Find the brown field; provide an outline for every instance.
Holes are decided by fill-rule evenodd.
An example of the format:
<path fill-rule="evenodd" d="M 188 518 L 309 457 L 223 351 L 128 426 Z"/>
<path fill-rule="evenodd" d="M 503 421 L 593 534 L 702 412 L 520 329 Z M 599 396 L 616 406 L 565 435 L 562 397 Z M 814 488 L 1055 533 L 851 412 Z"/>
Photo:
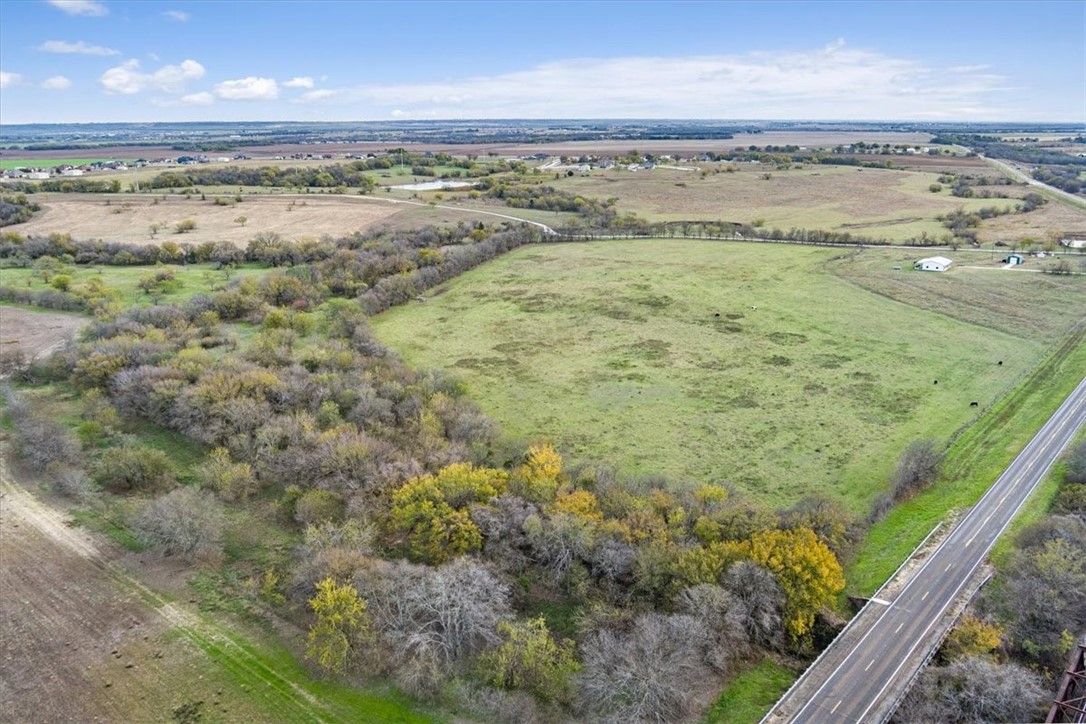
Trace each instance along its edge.
<path fill-rule="evenodd" d="M 951 196 L 948 189 L 932 194 L 927 187 L 938 179 L 936 173 L 833 166 L 814 166 L 780 171 L 770 166 L 740 164 L 736 173 L 714 173 L 703 177 L 700 173 L 657 169 L 647 172 L 612 171 L 552 181 L 558 187 L 583 195 L 601 199 L 617 197 L 619 211 L 630 211 L 654 221 L 710 220 L 752 223 L 761 218 L 767 227 L 821 229 L 843 231 L 902 241 L 923 232 L 938 237 L 946 231 L 934 217 L 961 207 L 967 209 L 1015 203 L 1004 199 L 963 199 Z M 1000 187 L 1012 196 L 1024 194 L 1024 187 Z"/>
<path fill-rule="evenodd" d="M 1004 216 L 984 221 L 980 227 L 977 239 L 983 242 L 1014 241 L 1031 238 L 1040 243 L 1048 241 L 1058 241 L 1058 237 L 1069 232 L 1076 232 L 1086 235 L 1086 211 L 1055 201 L 1050 200 L 1046 205 L 1028 214 L 1017 214 Z"/>
<path fill-rule="evenodd" d="M 71 195 L 51 194 L 40 198 L 44 211 L 29 222 L 11 226 L 7 230 L 28 234 L 66 233 L 77 239 L 97 239 L 133 243 L 173 241 L 195 244 L 222 241 L 243 245 L 260 232 L 277 232 L 288 238 L 319 237 L 325 234 L 340 236 L 379 225 L 405 209 L 393 201 L 368 198 L 312 195 L 246 196 L 244 202 L 231 206 L 216 206 L 211 199 L 201 201 L 199 195 L 187 199 L 181 195 Z M 174 233 L 175 224 L 186 219 L 196 220 L 195 230 L 181 234 Z M 160 224 L 162 229 L 152 238 L 150 224 Z M 244 225 L 233 221 L 240 216 L 247 217 Z"/>
<path fill-rule="evenodd" d="M 60 348 L 90 321 L 88 317 L 72 314 L 32 311 L 10 306 L 0 306 L 0 356 L 6 359 L 19 358 L 26 360 L 41 356 L 45 356 Z M 0 281 L 4 276 L 0 272 Z"/>
<path fill-rule="evenodd" d="M 465 200 L 461 194 L 449 193 L 437 204 L 401 197 L 306 194 L 245 194 L 244 201 L 232 206 L 216 206 L 210 193 L 204 201 L 195 195 L 188 199 L 179 194 L 138 195 L 70 194 L 43 194 L 38 198 L 44 210 L 29 222 L 5 227 L 6 231 L 39 235 L 66 233 L 79 240 L 94 239 L 131 243 L 160 243 L 167 241 L 189 244 L 224 241 L 244 246 L 260 232 L 276 232 L 289 239 L 318 238 L 326 234 L 335 237 L 378 229 L 406 230 L 429 226 L 484 223 L 499 224 L 506 220 L 494 214 L 514 216 L 550 224 L 559 223 L 568 215 L 528 210 L 520 210 Z M 182 234 L 175 233 L 175 223 L 186 219 L 197 221 L 196 229 Z M 159 224 L 162 228 L 152 237 L 150 224 Z M 247 217 L 244 225 L 233 221 L 240 216 Z M 437 195 L 430 193 L 422 197 L 433 199 Z"/>
<path fill-rule="evenodd" d="M 221 721 L 223 713 L 213 709 L 224 693 L 221 681 L 210 675 L 214 666 L 200 651 L 175 635 L 176 628 L 195 625 L 195 615 L 161 600 L 157 609 L 148 603 L 149 591 L 133 580 L 120 563 L 125 554 L 72 527 L 63 515 L 44 505 L 10 480 L 5 465 L 0 471 L 4 503 L 0 515 L 3 532 L 0 573 L 0 600 L 4 601 L 0 625 L 0 709 L 6 722 L 170 721 L 172 710 L 188 702 L 203 701 L 204 714 Z M 243 717 L 261 714 L 236 695 L 231 695 L 230 708 Z"/>

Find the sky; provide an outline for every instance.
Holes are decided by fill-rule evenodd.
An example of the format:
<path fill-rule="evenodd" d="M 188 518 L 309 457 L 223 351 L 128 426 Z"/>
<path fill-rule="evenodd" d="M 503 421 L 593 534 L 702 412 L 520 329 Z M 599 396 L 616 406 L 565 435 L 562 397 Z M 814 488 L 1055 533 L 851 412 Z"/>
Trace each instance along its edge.
<path fill-rule="evenodd" d="M 853 120 L 1086 122 L 1086 0 L 861 2 L 633 2 L 397 2 L 309 1 L 1 0 L 0 5 L 0 123 L 440 119 L 681 118 L 716 120 Z"/>

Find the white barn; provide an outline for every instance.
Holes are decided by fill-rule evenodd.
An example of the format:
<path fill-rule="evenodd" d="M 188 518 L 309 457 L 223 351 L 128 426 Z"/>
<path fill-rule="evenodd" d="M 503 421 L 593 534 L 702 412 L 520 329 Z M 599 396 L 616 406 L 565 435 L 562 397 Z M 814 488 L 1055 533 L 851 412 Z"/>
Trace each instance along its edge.
<path fill-rule="evenodd" d="M 936 271 L 940 272 L 945 271 L 952 265 L 953 261 L 945 257 L 938 256 L 921 259 L 914 264 L 914 269 L 925 271 Z"/>

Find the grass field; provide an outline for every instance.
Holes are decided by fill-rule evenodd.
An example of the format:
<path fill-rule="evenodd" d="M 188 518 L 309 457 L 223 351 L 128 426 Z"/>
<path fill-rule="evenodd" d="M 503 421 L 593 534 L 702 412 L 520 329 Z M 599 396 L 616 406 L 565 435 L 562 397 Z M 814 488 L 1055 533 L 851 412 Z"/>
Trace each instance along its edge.
<path fill-rule="evenodd" d="M 119 267 L 115 266 L 93 267 L 70 265 L 53 274 L 68 274 L 71 278 L 73 292 L 92 279 L 100 279 L 103 285 L 117 293 L 117 299 L 123 309 L 135 305 L 151 305 L 155 300 L 138 287 L 140 280 L 155 273 L 157 267 L 147 266 Z M 174 273 L 176 279 L 181 282 L 181 287 L 158 298 L 159 303 L 173 303 L 182 302 L 197 294 L 207 294 L 222 288 L 232 279 L 247 276 L 258 276 L 267 272 L 268 268 L 255 265 L 244 265 L 228 271 L 214 269 L 212 264 L 193 264 L 183 266 L 171 265 L 164 267 Z M 23 288 L 35 290 L 51 288 L 38 270 L 25 268 L 0 268 L 0 284 L 15 288 Z"/>
<path fill-rule="evenodd" d="M 739 164 L 735 173 L 712 173 L 703 177 L 700 173 L 658 169 L 638 172 L 612 171 L 548 181 L 574 193 L 601 199 L 617 197 L 619 211 L 632 211 L 652 221 L 711 220 L 751 223 L 761 219 L 767 227 L 823 229 L 902 241 L 925 232 L 937 238 L 947 231 L 934 217 L 961 208 L 971 210 L 986 206 L 1007 206 L 1016 202 L 1012 199 L 964 199 L 952 196 L 948 187 L 935 194 L 928 187 L 937 181 L 938 173 L 836 166 L 809 165 L 782 171 L 770 166 Z M 1024 193 L 1017 187 L 1003 188 L 1012 195 Z M 706 168 L 724 167 L 709 163 Z"/>
<path fill-rule="evenodd" d="M 427 303 L 399 307 L 373 320 L 375 332 L 413 365 L 447 369 L 465 381 L 470 395 L 514 437 L 555 439 L 573 457 L 608 461 L 631 473 L 664 474 L 674 479 L 730 483 L 772 506 L 783 506 L 817 490 L 835 494 L 860 512 L 883 487 L 898 453 L 913 437 L 947 438 L 1008 391 L 1046 351 L 1054 336 L 1081 316 L 1072 303 L 1060 306 L 1061 297 L 1086 287 L 1079 277 L 1067 289 L 1039 283 L 1015 301 L 1031 314 L 1051 316 L 1046 325 L 1024 325 L 1008 332 L 1003 310 L 992 308 L 987 325 L 956 317 L 988 283 L 991 295 L 1024 282 L 998 271 L 958 269 L 940 276 L 939 295 L 922 308 L 872 293 L 831 273 L 838 251 L 814 248 L 707 242 L 648 240 L 534 247 L 519 250 L 435 290 Z M 899 256 L 882 250 L 864 252 L 864 261 L 892 270 Z M 900 278 L 921 277 L 906 266 Z"/>
<path fill-rule="evenodd" d="M 8 158 L 0 159 L 0 169 L 12 169 L 25 167 L 44 168 L 51 168 L 62 165 L 77 166 L 87 165 L 99 161 L 131 161 L 133 158 L 99 158 L 72 158 L 50 159 L 31 159 L 27 158 L 15 159 Z"/>

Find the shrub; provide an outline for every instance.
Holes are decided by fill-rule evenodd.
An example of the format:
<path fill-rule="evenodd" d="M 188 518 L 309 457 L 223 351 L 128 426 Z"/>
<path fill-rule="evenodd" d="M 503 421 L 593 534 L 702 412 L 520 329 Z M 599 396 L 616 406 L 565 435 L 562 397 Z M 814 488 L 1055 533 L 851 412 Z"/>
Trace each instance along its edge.
<path fill-rule="evenodd" d="M 1065 479 L 1068 483 L 1081 484 L 1086 484 L 1086 440 L 1082 440 L 1075 445 L 1066 453 L 1065 462 L 1066 467 L 1065 474 Z"/>
<path fill-rule="evenodd" d="M 936 440 L 932 439 L 914 440 L 900 456 L 891 483 L 891 492 L 895 501 L 900 501 L 925 488 L 937 477 L 943 457 Z"/>
<path fill-rule="evenodd" d="M 526 621 L 498 623 L 498 632 L 503 642 L 495 649 L 480 656 L 478 667 L 483 679 L 495 686 L 508 689 L 521 689 L 529 691 L 545 701 L 567 701 L 569 696 L 569 676 L 579 669 L 574 653 L 574 643 L 568 639 L 557 643 L 548 630 L 543 617 Z"/>
<path fill-rule="evenodd" d="M 249 463 L 232 463 L 228 449 L 216 448 L 209 455 L 206 462 L 197 469 L 197 476 L 203 485 L 214 489 L 226 500 L 234 501 L 247 499 L 258 490 L 258 482 Z"/>
<path fill-rule="evenodd" d="M 158 489 L 173 486 L 176 482 L 173 466 L 167 455 L 160 450 L 143 446 L 124 446 L 106 451 L 94 467 L 93 476 L 95 482 L 110 491 L 119 493 Z"/>
<path fill-rule="evenodd" d="M 158 549 L 165 555 L 179 555 L 186 558 L 201 558 L 221 553 L 224 515 L 220 504 L 210 493 L 191 487 L 185 487 L 174 490 L 159 497 L 138 516 L 134 526 L 140 539 Z"/>
<path fill-rule="evenodd" d="M 305 492 L 300 496 L 295 504 L 295 519 L 299 522 L 306 525 L 313 525 L 341 520 L 345 511 L 345 504 L 342 497 L 333 492 L 321 489 L 312 489 Z"/>

